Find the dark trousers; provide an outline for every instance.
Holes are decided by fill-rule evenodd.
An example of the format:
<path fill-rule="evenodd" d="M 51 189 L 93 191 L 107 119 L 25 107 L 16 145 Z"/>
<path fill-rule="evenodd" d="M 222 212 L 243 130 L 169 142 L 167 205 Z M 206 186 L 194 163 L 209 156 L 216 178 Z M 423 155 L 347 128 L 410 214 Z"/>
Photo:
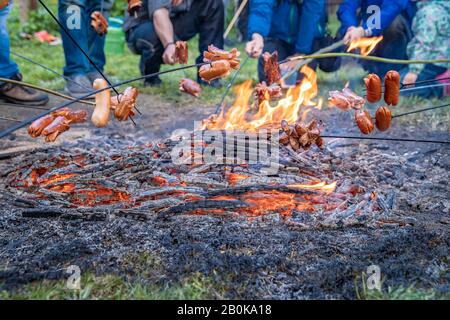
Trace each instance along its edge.
<path fill-rule="evenodd" d="M 180 40 L 187 41 L 199 33 L 199 47 L 200 55 L 196 60 L 197 63 L 202 62 L 202 55 L 203 51 L 207 50 L 208 45 L 211 44 L 223 49 L 224 15 L 224 9 L 222 0 L 197 0 L 192 3 L 191 9 L 187 12 L 179 13 L 171 19 L 173 25 L 176 40 Z M 163 63 L 162 58 L 164 48 L 156 33 L 153 22 L 150 20 L 134 27 L 126 33 L 126 39 L 129 47 L 134 52 L 141 55 L 140 66 L 141 75 L 146 75 L 160 71 L 160 65 Z"/>
<path fill-rule="evenodd" d="M 403 16 L 399 15 L 394 20 L 388 28 L 383 31 L 383 39 L 377 46 L 371 55 L 387 58 L 396 59 L 408 59 L 406 49 L 407 51 L 407 46 L 412 37 L 412 32 L 408 23 Z M 370 73 L 375 73 L 381 77 L 383 77 L 390 70 L 396 70 L 398 71 L 404 67 L 404 65 L 399 64 L 385 63 L 366 60 L 362 60 L 360 62 L 364 69 Z"/>

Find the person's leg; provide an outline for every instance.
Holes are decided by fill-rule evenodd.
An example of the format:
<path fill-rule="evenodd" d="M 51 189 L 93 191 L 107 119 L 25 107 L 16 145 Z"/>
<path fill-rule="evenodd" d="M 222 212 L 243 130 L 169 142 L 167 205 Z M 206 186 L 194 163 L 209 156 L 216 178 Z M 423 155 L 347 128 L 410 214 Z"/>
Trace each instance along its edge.
<path fill-rule="evenodd" d="M 278 39 L 272 38 L 265 38 L 264 41 L 264 47 L 263 52 L 267 52 L 272 53 L 275 51 L 279 52 L 278 53 L 278 57 L 279 61 L 286 59 L 290 54 L 291 51 L 288 45 L 283 41 Z M 261 81 L 259 82 L 266 81 L 266 77 L 264 71 L 263 63 L 263 59 L 261 55 L 258 61 L 258 73 L 259 81 Z"/>
<path fill-rule="evenodd" d="M 19 73 L 19 69 L 16 63 L 10 59 L 10 47 L 9 36 L 7 26 L 7 18 L 11 8 L 11 4 L 6 7 L 0 10 L 0 77 L 6 78 L 10 78 L 18 73 Z"/>
<path fill-rule="evenodd" d="M 90 18 L 87 16 L 86 11 L 87 0 L 59 0 L 58 7 L 58 14 L 60 22 L 65 26 L 65 28 L 83 49 L 87 52 L 88 50 L 88 26 L 90 26 Z M 89 70 L 89 62 L 82 53 L 64 31 L 65 30 L 60 30 L 63 44 L 65 58 L 66 64 L 64 68 L 64 75 L 67 76 L 86 75 Z"/>
<path fill-rule="evenodd" d="M 142 76 L 160 71 L 160 65 L 163 63 L 162 56 L 164 49 L 156 33 L 152 22 L 148 21 L 137 26 L 128 31 L 126 35 L 127 44 L 133 52 L 141 56 L 140 63 L 140 69 Z M 152 79 L 147 79 L 146 83 L 150 84 L 154 82 Z M 159 79 L 158 77 L 153 79 Z"/>
<path fill-rule="evenodd" d="M 87 31 L 88 35 L 88 52 L 90 57 L 98 68 L 103 72 L 106 61 L 105 53 L 104 51 L 106 35 L 100 36 L 93 28 L 89 26 Z M 103 16 L 108 19 L 110 11 L 113 5 L 113 0 L 89 0 L 87 6 L 87 16 L 90 22 L 90 17 L 93 12 L 96 11 L 102 12 Z M 97 74 L 96 68 L 89 63 L 89 74 L 92 73 Z"/>
<path fill-rule="evenodd" d="M 195 61 L 199 63 L 203 61 L 203 51 L 207 50 L 208 45 L 212 44 L 219 48 L 223 48 L 224 16 L 224 9 L 222 0 L 198 0 L 193 2 L 189 11 L 187 12 L 176 15 L 172 20 L 174 27 L 174 31 L 177 37 L 178 38 L 185 41 L 190 39 L 199 33 L 199 50 L 200 54 Z"/>
<path fill-rule="evenodd" d="M 412 35 L 410 28 L 404 16 L 398 15 L 391 24 L 390 26 L 383 31 L 383 39 L 377 46 L 372 54 L 372 55 L 386 58 L 397 59 L 408 59 L 406 50 L 408 43 L 411 39 Z M 390 70 L 399 70 L 403 68 L 403 65 L 399 64 L 381 63 L 367 60 L 361 63 L 365 69 L 371 73 L 375 73 L 382 77 Z"/>
<path fill-rule="evenodd" d="M 11 8 L 11 4 L 0 10 L 0 77 L 20 81 L 22 80 L 22 76 L 19 72 L 17 64 L 10 59 L 10 47 L 9 36 L 7 28 L 7 17 Z M 40 105 L 46 104 L 49 100 L 47 95 L 35 90 L 31 89 L 15 84 L 0 82 L 0 98 L 13 103 Z"/>

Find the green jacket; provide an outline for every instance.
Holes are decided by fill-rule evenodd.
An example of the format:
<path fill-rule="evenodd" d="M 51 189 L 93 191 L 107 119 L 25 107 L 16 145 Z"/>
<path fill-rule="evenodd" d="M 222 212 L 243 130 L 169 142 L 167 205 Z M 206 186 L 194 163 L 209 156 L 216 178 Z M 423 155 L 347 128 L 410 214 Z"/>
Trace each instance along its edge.
<path fill-rule="evenodd" d="M 410 60 L 423 59 L 429 60 L 434 59 L 450 58 L 450 1 L 446 0 L 427 0 L 417 2 L 418 10 L 412 24 L 412 30 L 415 36 L 408 45 L 407 49 L 408 55 Z M 411 72 L 419 74 L 425 66 L 422 64 L 412 64 L 409 68 Z M 449 63 L 436 63 L 436 65 L 449 69 Z"/>

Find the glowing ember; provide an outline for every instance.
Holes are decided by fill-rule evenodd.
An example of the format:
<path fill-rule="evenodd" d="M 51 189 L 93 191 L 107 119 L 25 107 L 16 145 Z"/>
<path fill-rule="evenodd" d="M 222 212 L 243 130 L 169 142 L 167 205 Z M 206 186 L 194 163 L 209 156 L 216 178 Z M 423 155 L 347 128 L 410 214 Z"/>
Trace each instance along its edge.
<path fill-rule="evenodd" d="M 331 193 L 335 191 L 336 187 L 336 182 L 331 182 L 333 183 L 328 184 L 325 182 L 320 182 L 318 183 L 309 185 L 307 184 L 298 184 L 288 185 L 289 188 L 295 188 L 313 190 L 317 190 L 324 191 L 328 193 Z"/>
<path fill-rule="evenodd" d="M 279 127 L 281 121 L 285 120 L 290 123 L 294 123 L 299 120 L 304 120 L 308 111 L 301 106 L 314 106 L 317 104 L 311 100 L 316 97 L 318 92 L 317 81 L 317 76 L 314 70 L 305 65 L 300 71 L 306 75 L 301 83 L 287 91 L 286 97 L 278 101 L 277 105 L 272 107 L 268 101 L 263 101 L 259 106 L 258 112 L 252 116 L 249 113 L 251 108 L 250 99 L 253 92 L 251 79 L 245 82 L 235 88 L 236 100 L 232 107 L 225 114 L 221 114 L 214 118 L 205 120 L 203 129 L 215 130 L 228 129 L 254 130 L 259 128 L 270 127 Z"/>
<path fill-rule="evenodd" d="M 377 44 L 383 40 L 383 36 L 378 36 L 380 37 L 372 37 L 366 38 L 364 37 L 357 40 L 351 42 L 348 47 L 347 52 L 349 52 L 355 49 L 359 49 L 361 55 L 366 56 L 370 54 L 375 48 Z"/>
<path fill-rule="evenodd" d="M 248 178 L 248 176 L 242 174 L 234 173 L 227 173 L 225 174 L 228 181 L 231 185 L 235 185 L 238 182 L 244 180 Z"/>
<path fill-rule="evenodd" d="M 58 182 L 60 182 L 68 179 L 72 177 L 77 176 L 77 174 L 73 173 L 70 173 L 66 174 L 57 174 L 40 182 L 40 183 L 42 186 L 46 186 L 53 183 Z"/>

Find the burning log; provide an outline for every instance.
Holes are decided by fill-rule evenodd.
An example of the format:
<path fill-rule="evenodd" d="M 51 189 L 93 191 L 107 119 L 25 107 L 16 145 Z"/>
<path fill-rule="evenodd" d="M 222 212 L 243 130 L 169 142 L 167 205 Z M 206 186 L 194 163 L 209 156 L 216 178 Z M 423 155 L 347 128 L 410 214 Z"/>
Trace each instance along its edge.
<path fill-rule="evenodd" d="M 108 22 L 104 16 L 98 11 L 94 11 L 91 15 L 91 25 L 94 30 L 100 35 L 102 36 L 106 34 L 108 30 Z"/>
<path fill-rule="evenodd" d="M 226 51 L 218 48 L 213 45 L 209 45 L 208 47 L 208 51 L 204 51 L 203 55 L 204 57 L 204 62 L 210 62 L 224 60 L 228 61 L 230 65 L 230 67 L 236 70 L 240 68 L 240 60 L 238 57 L 240 56 L 240 52 L 235 48 L 231 49 L 230 51 Z"/>
<path fill-rule="evenodd" d="M 255 98 L 258 102 L 258 106 L 259 105 L 264 101 L 270 101 L 273 99 L 280 98 L 282 95 L 282 90 L 280 86 L 276 85 L 275 85 L 268 87 L 265 81 L 262 82 L 256 85 L 254 94 Z"/>
<path fill-rule="evenodd" d="M 305 125 L 297 122 L 294 126 L 290 126 L 287 122 L 283 120 L 281 126 L 283 133 L 279 138 L 279 142 L 283 145 L 290 145 L 293 150 L 296 151 L 301 150 L 299 149 L 309 150 L 314 144 L 321 149 L 324 147 L 324 142 L 320 135 L 321 133 L 318 124 L 317 120 L 312 120 L 309 124 Z"/>
<path fill-rule="evenodd" d="M 114 117 L 120 121 L 126 121 L 129 117 L 134 115 L 133 108 L 135 108 L 137 98 L 139 93 L 137 89 L 132 87 L 127 87 L 123 93 L 118 96 L 112 97 L 110 105 L 112 110 L 114 111 Z"/>
<path fill-rule="evenodd" d="M 374 74 L 369 74 L 365 79 L 364 77 L 364 81 L 366 88 L 366 97 L 368 102 L 373 103 L 374 103 L 380 100 L 382 95 L 381 82 L 381 80 L 378 75 Z"/>
<path fill-rule="evenodd" d="M 393 70 L 390 70 L 385 76 L 385 84 L 384 99 L 387 104 L 390 105 L 396 106 L 398 103 L 400 92 L 400 76 L 398 72 Z"/>
<path fill-rule="evenodd" d="M 175 44 L 175 61 L 180 64 L 187 64 L 188 62 L 188 46 L 187 42 L 183 41 L 177 41 Z"/>
<path fill-rule="evenodd" d="M 198 97 L 200 94 L 202 90 L 200 85 L 196 82 L 192 80 L 187 78 L 184 78 L 180 80 L 179 87 L 179 91 L 187 93 L 195 97 Z"/>
<path fill-rule="evenodd" d="M 263 54 L 263 66 L 268 86 L 278 82 L 281 78 L 281 74 L 280 67 L 278 63 L 278 52 L 274 51 L 271 55 L 268 51 Z"/>
<path fill-rule="evenodd" d="M 356 109 L 360 109 L 364 106 L 365 102 L 364 98 L 357 95 L 349 88 L 347 84 L 342 91 L 330 91 L 328 101 L 330 106 L 335 106 L 343 111 L 347 111 L 351 109 L 351 108 Z"/>

